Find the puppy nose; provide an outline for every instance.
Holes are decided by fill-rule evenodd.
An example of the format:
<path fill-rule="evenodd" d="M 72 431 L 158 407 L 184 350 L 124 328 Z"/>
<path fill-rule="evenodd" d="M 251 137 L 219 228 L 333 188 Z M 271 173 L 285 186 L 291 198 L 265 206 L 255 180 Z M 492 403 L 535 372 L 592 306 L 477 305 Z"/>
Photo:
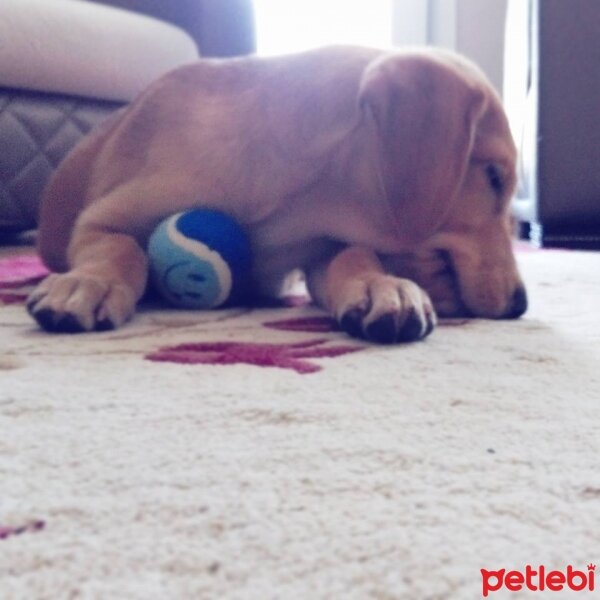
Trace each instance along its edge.
<path fill-rule="evenodd" d="M 511 303 L 508 310 L 504 315 L 504 318 L 509 319 L 515 319 L 520 317 L 526 312 L 528 305 L 527 295 L 526 291 L 524 287 L 520 286 L 515 291 L 513 295 Z"/>

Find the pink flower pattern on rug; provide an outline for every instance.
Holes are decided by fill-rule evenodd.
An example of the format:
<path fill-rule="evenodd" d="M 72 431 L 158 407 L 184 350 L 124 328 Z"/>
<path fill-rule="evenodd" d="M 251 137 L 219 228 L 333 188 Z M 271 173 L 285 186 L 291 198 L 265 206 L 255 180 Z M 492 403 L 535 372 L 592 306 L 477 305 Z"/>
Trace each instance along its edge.
<path fill-rule="evenodd" d="M 147 355 L 146 359 L 153 361 L 189 364 L 221 365 L 244 364 L 266 367 L 273 367 L 293 370 L 300 374 L 307 374 L 319 371 L 323 368 L 305 359 L 312 358 L 320 358 L 333 357 L 362 350 L 363 346 L 351 345 L 323 346 L 329 340 L 323 339 L 314 339 L 303 342 L 288 344 L 279 344 L 227 342 L 192 343 L 162 348 L 156 352 Z"/>
<path fill-rule="evenodd" d="M 44 529 L 46 525 L 45 521 L 41 520 L 34 520 L 29 522 L 22 525 L 14 526 L 8 526 L 0 524 L 0 540 L 2 540 L 12 536 L 20 535 L 27 532 L 35 532 Z"/>
<path fill-rule="evenodd" d="M 0 260 L 0 289 L 16 288 L 37 282 L 44 278 L 49 272 L 37 256 L 19 256 Z"/>
<path fill-rule="evenodd" d="M 24 303 L 29 294 L 15 290 L 37 283 L 50 273 L 37 256 L 20 256 L 0 260 L 0 303 L 7 305 L 11 304 Z"/>

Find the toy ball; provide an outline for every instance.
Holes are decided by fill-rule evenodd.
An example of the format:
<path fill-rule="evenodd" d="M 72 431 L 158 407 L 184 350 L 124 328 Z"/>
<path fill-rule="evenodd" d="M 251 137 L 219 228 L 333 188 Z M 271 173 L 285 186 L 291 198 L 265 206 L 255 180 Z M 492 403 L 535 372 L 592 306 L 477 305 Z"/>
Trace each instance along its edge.
<path fill-rule="evenodd" d="M 162 221 L 156 228 L 149 239 L 148 248 L 151 282 L 162 297 L 175 307 L 191 309 L 208 309 L 234 304 L 248 291 L 251 265 L 250 245 L 247 236 L 234 219 L 219 211 L 204 209 L 198 209 L 176 214 Z"/>

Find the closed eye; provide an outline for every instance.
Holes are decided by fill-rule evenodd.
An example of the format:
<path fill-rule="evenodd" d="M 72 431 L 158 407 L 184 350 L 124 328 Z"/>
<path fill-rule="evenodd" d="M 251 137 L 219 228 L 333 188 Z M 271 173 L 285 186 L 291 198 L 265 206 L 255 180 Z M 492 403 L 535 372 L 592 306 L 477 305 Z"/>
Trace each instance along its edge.
<path fill-rule="evenodd" d="M 498 168 L 493 164 L 489 164 L 486 168 L 486 175 L 488 179 L 489 184 L 492 189 L 497 195 L 502 195 L 503 191 L 504 193 L 505 185 L 502 176 Z"/>

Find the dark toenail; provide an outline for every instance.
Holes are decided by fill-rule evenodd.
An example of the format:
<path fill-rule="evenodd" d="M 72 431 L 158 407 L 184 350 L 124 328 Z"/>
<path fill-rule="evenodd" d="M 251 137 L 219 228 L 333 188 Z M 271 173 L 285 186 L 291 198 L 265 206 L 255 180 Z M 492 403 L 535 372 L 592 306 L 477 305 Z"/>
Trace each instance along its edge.
<path fill-rule="evenodd" d="M 393 314 L 388 313 L 378 318 L 367 326 L 366 333 L 368 339 L 383 344 L 389 344 L 394 342 L 396 338 L 396 320 Z"/>
<path fill-rule="evenodd" d="M 414 341 L 420 338 L 423 327 L 422 323 L 415 310 L 412 309 L 398 333 L 397 341 L 406 342 Z"/>
<path fill-rule="evenodd" d="M 434 320 L 432 316 L 433 315 L 428 314 L 426 317 L 426 327 L 425 331 L 423 335 L 423 338 L 427 337 L 433 330 L 435 325 L 434 324 Z"/>
<path fill-rule="evenodd" d="M 524 314 L 528 307 L 528 303 L 527 294 L 525 288 L 520 286 L 515 291 L 512 297 L 510 306 L 503 318 L 512 319 L 518 318 Z"/>
<path fill-rule="evenodd" d="M 55 313 L 50 309 L 43 309 L 36 311 L 32 308 L 30 312 L 37 322 L 44 330 L 49 331 L 53 331 L 55 324 L 55 318 L 54 320 Z"/>
<path fill-rule="evenodd" d="M 345 313 L 342 317 L 339 324 L 342 330 L 354 337 L 364 337 L 362 329 L 362 319 L 364 315 L 363 311 L 358 308 L 354 308 Z"/>
<path fill-rule="evenodd" d="M 95 326 L 96 331 L 110 331 L 115 329 L 115 324 L 109 319 L 107 318 L 97 322 L 96 327 Z"/>
<path fill-rule="evenodd" d="M 56 323 L 53 330 L 60 333 L 79 333 L 84 331 L 84 328 L 81 324 L 77 319 L 77 318 L 70 314 L 65 314 L 58 319 Z"/>

